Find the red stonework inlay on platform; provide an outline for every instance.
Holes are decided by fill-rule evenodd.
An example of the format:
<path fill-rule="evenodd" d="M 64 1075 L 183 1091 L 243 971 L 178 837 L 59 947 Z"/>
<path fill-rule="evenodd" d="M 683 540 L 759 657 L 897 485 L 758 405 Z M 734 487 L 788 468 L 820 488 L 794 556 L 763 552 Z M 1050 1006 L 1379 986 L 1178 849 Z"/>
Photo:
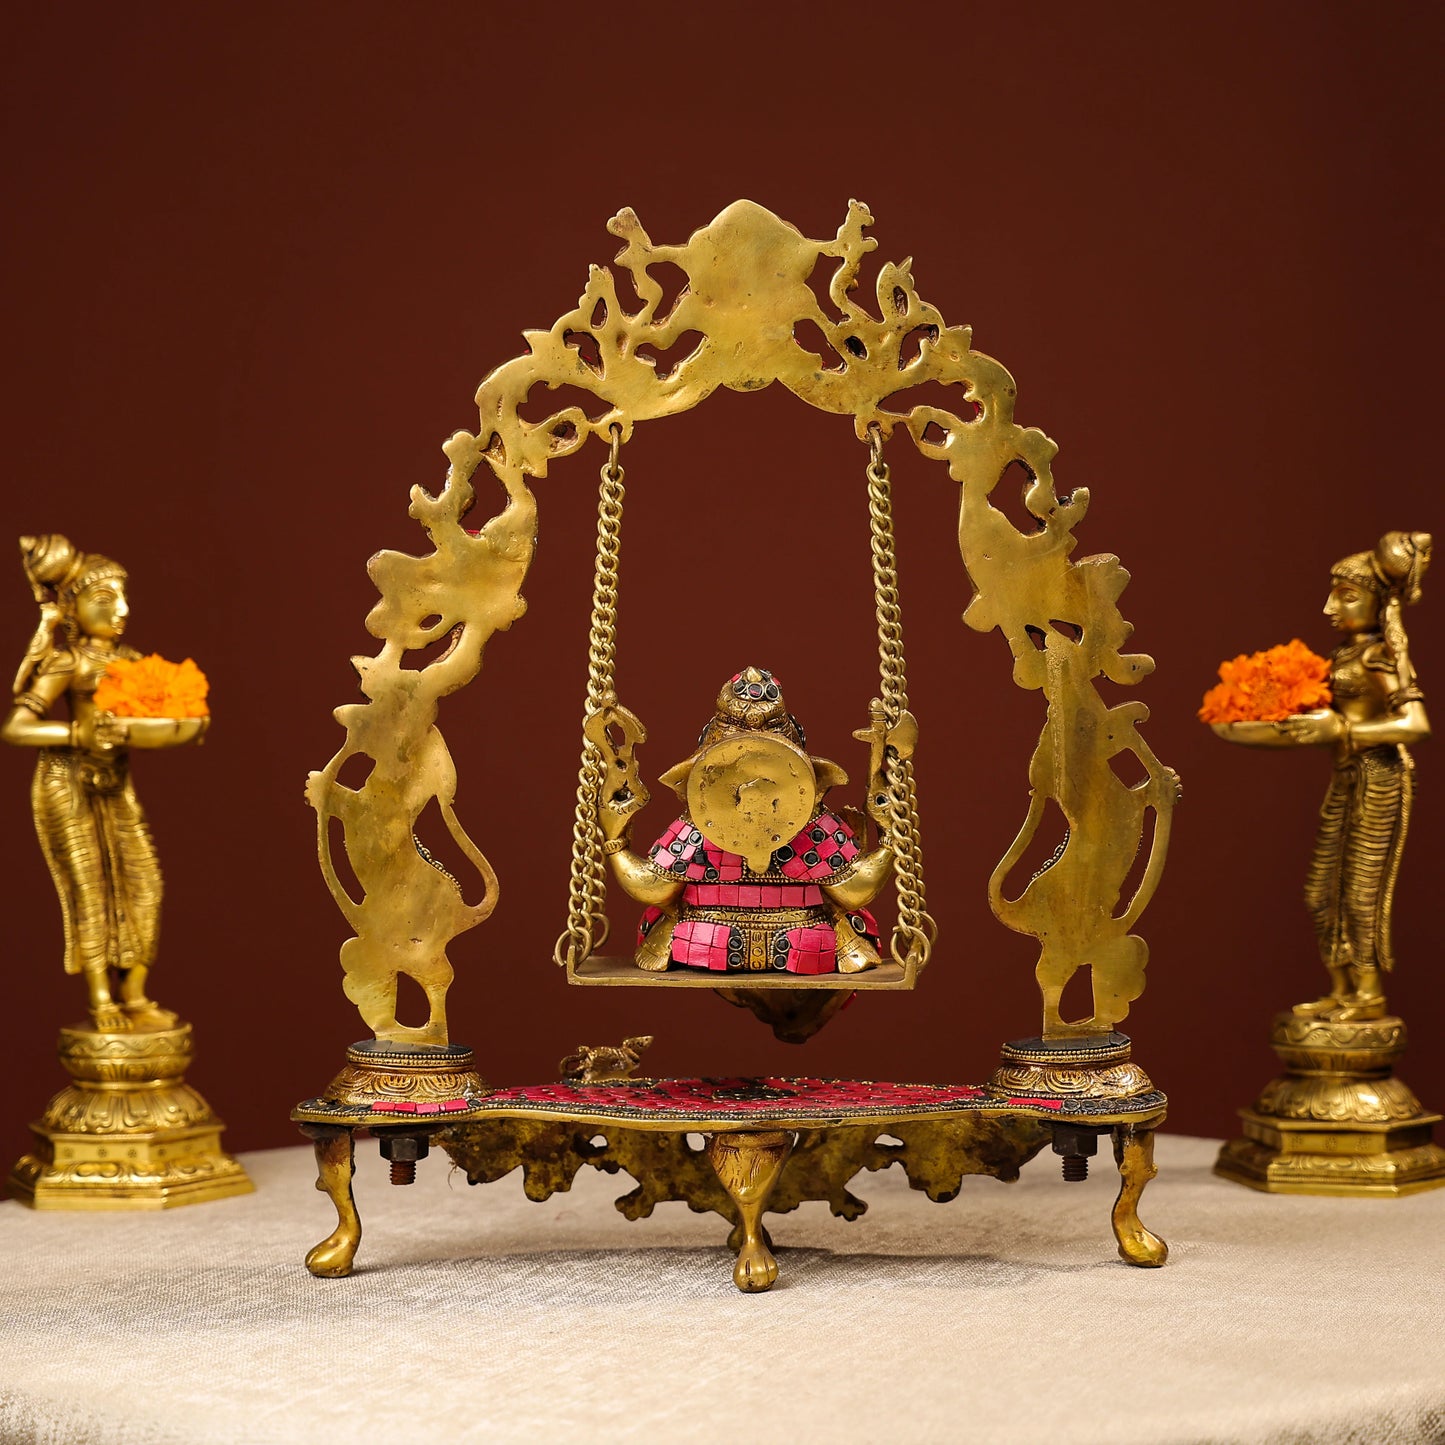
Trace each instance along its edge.
<path fill-rule="evenodd" d="M 562 1105 L 581 1109 L 613 1106 L 659 1113 L 695 1114 L 699 1113 L 821 1115 L 871 1110 L 882 1113 L 918 1108 L 934 1108 L 983 1099 L 985 1091 L 974 1085 L 943 1086 L 767 1076 L 660 1080 L 625 1080 L 593 1085 L 562 1083 L 516 1087 L 493 1092 L 480 1101 L 487 1109 L 520 1105 Z"/>
<path fill-rule="evenodd" d="M 383 1100 L 373 1101 L 369 1106 L 372 1113 L 387 1113 L 428 1114 L 464 1112 L 472 1106 L 465 1098 L 453 1099 L 426 1103 L 418 1103 L 410 1101 Z"/>

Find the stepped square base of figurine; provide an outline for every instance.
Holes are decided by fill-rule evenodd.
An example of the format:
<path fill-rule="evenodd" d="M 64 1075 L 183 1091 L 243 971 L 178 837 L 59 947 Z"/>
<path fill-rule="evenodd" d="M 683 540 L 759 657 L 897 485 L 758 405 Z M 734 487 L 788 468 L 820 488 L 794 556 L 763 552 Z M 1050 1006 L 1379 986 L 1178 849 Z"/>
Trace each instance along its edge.
<path fill-rule="evenodd" d="M 1442 1115 L 1427 1112 L 1404 1082 L 1393 1076 L 1393 1067 L 1405 1051 L 1406 1029 L 1399 1017 L 1347 1021 L 1289 1013 L 1276 1016 L 1270 1042 L 1287 1066 L 1287 1072 L 1267 1085 L 1254 1107 L 1240 1111 L 1246 1137 L 1228 1142 L 1221 1151 L 1214 1172 L 1233 1181 L 1264 1192 L 1337 1196 L 1396 1197 L 1445 1186 L 1445 1149 L 1433 1142 L 1433 1128 Z"/>
<path fill-rule="evenodd" d="M 1220 1152 L 1215 1173 L 1264 1192 L 1318 1195 L 1402 1196 L 1445 1186 L 1445 1150 L 1432 1141 L 1432 1128 L 1441 1115 L 1422 1115 L 1418 1125 L 1403 1129 L 1368 1131 L 1347 1126 L 1339 1128 L 1289 1126 L 1242 1109 L 1246 1137 L 1228 1142 Z"/>
<path fill-rule="evenodd" d="M 251 1192 L 253 1187 L 243 1168 L 220 1147 L 223 1125 L 200 1094 L 184 1082 L 183 1074 L 192 1057 L 191 1027 L 186 1023 L 169 1028 L 107 1033 L 82 1024 L 60 1031 L 59 1057 L 73 1081 L 50 1101 L 42 1118 L 31 1125 L 36 1148 L 17 1162 L 6 1183 L 11 1197 L 36 1209 L 91 1211 L 163 1209 Z"/>
<path fill-rule="evenodd" d="M 409 1184 L 435 1141 L 476 1185 L 496 1181 L 520 1166 L 527 1197 L 540 1201 L 568 1188 L 584 1164 L 609 1173 L 624 1171 L 638 1182 L 616 1205 L 630 1220 L 645 1217 L 661 1202 L 679 1199 L 698 1212 L 712 1210 L 732 1224 L 733 1282 L 747 1293 L 768 1289 L 779 1273 L 763 1214 L 788 1212 L 806 1200 L 825 1200 L 837 1215 L 853 1220 L 867 1207 L 845 1187 L 858 1172 L 901 1164 L 913 1185 L 939 1203 L 956 1197 L 966 1174 L 988 1174 L 1007 1181 L 1047 1145 L 1062 1157 L 1065 1178 L 1083 1179 L 1101 1138 L 1109 1137 L 1122 1183 L 1111 1217 L 1120 1256 L 1129 1264 L 1162 1265 L 1168 1248 L 1138 1221 L 1138 1200 L 1153 1175 L 1153 1132 L 1164 1120 L 1166 1099 L 1131 1060 L 1128 1038 L 1112 1035 L 1078 1040 L 1026 1040 L 1005 1046 L 1000 1067 L 985 1085 L 926 1085 L 809 1078 L 623 1079 L 486 1089 L 465 1048 L 422 1049 L 368 1042 L 354 1046 L 325 1097 L 304 1101 L 291 1115 L 316 1145 L 319 1181 L 337 1209 L 338 1227 L 306 1256 L 312 1274 L 336 1278 L 350 1273 L 362 1232 L 351 1187 L 357 1133 L 375 1133 L 395 1184 Z"/>

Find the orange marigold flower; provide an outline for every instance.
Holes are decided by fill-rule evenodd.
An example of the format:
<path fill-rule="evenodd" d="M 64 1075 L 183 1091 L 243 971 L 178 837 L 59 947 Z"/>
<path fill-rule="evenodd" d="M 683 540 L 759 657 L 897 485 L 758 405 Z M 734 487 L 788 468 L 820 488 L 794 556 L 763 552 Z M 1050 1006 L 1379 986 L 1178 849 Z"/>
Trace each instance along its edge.
<path fill-rule="evenodd" d="M 95 707 L 121 717 L 154 718 L 188 718 L 209 716 L 206 699 L 209 687 L 206 677 L 190 658 L 178 664 L 153 654 L 139 659 L 117 658 L 111 661 L 97 686 L 94 696 Z"/>
<path fill-rule="evenodd" d="M 1219 667 L 1220 682 L 1206 693 L 1197 716 L 1206 723 L 1225 723 L 1241 721 L 1278 721 L 1296 714 L 1330 705 L 1329 661 L 1310 650 L 1299 639 L 1223 663 Z"/>

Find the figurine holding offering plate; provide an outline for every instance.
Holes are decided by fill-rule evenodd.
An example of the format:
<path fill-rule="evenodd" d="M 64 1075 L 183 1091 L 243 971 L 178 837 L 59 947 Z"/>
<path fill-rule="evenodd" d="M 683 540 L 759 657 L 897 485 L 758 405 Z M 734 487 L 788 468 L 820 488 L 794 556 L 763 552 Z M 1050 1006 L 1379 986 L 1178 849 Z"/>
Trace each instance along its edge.
<path fill-rule="evenodd" d="M 1445 1152 L 1430 1137 L 1439 1115 L 1428 1113 L 1391 1070 L 1405 1048 L 1405 1025 L 1387 1012 L 1383 982 L 1394 963 L 1390 918 L 1414 792 L 1412 745 L 1429 738 L 1429 724 L 1411 660 L 1400 610 L 1418 600 L 1432 545 L 1429 534 L 1390 532 L 1373 551 L 1351 554 L 1332 567 L 1325 616 L 1346 636 L 1327 662 L 1297 643 L 1225 664 L 1199 715 L 1227 740 L 1254 747 L 1329 747 L 1335 761 L 1308 874 L 1306 897 L 1330 987 L 1326 994 L 1276 1018 L 1270 1041 L 1290 1071 L 1269 1085 L 1252 1109 L 1242 1111 L 1246 1137 L 1224 1146 L 1217 1172 L 1253 1187 L 1275 1192 L 1392 1195 L 1445 1185 Z"/>
<path fill-rule="evenodd" d="M 23 565 L 40 609 L 39 624 L 15 679 L 13 704 L 0 729 L 4 742 L 37 749 L 31 802 L 37 834 L 62 907 L 65 970 L 85 977 L 90 1022 L 61 1030 L 60 1058 L 74 1082 L 53 1099 L 34 1131 L 38 1147 L 17 1164 L 8 1182 L 12 1196 L 41 1209 L 157 1208 L 248 1191 L 252 1186 L 240 1166 L 219 1148 L 220 1121 L 181 1077 L 192 1055 L 191 1028 L 148 996 L 148 978 L 158 945 L 161 878 L 155 847 L 128 768 L 130 748 L 163 749 L 200 740 L 209 722 L 206 680 L 194 663 L 144 657 L 121 643 L 129 612 L 126 570 L 105 556 L 81 553 L 63 536 L 22 537 Z M 69 717 L 50 715 L 63 704 Z"/>

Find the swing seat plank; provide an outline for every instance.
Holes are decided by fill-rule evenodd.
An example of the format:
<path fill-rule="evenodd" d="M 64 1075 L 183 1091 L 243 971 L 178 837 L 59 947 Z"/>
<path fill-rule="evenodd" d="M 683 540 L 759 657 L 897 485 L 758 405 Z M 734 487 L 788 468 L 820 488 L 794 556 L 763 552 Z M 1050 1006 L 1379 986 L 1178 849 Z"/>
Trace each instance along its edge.
<path fill-rule="evenodd" d="M 581 985 L 608 986 L 661 986 L 703 988 L 881 990 L 914 988 L 915 970 L 889 961 L 858 973 L 796 974 L 778 971 L 677 969 L 655 972 L 640 969 L 632 957 L 594 955 L 568 968 L 569 982 Z"/>

